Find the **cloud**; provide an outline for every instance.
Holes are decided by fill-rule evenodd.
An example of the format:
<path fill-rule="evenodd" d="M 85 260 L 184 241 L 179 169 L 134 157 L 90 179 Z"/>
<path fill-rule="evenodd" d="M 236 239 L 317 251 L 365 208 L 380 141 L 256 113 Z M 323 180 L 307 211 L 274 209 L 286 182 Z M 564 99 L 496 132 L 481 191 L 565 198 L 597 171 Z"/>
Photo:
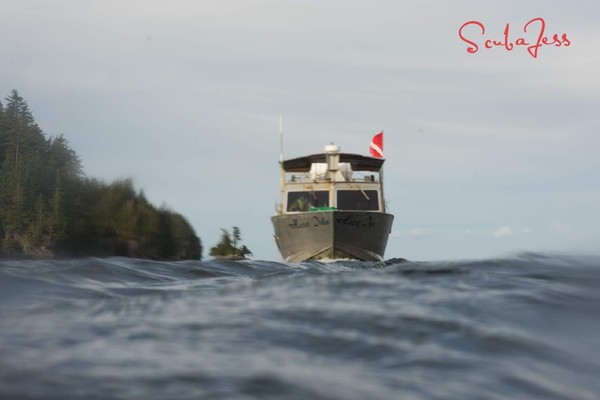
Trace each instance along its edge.
<path fill-rule="evenodd" d="M 414 238 L 419 239 L 432 236 L 433 233 L 430 230 L 421 228 L 417 228 L 410 230 L 407 235 L 408 236 Z"/>
<path fill-rule="evenodd" d="M 523 227 L 519 229 L 511 227 L 512 226 L 505 225 L 494 230 L 489 233 L 494 237 L 499 238 L 513 236 L 530 234 L 529 233 L 533 230 L 529 227 Z"/>
<path fill-rule="evenodd" d="M 514 235 L 513 229 L 509 226 L 503 226 L 491 232 L 492 236 L 499 238 L 506 237 Z"/>
<path fill-rule="evenodd" d="M 392 232 L 391 237 L 401 237 L 413 239 L 422 239 L 431 237 L 435 235 L 433 231 L 423 228 L 415 228 L 408 231 L 396 231 Z"/>

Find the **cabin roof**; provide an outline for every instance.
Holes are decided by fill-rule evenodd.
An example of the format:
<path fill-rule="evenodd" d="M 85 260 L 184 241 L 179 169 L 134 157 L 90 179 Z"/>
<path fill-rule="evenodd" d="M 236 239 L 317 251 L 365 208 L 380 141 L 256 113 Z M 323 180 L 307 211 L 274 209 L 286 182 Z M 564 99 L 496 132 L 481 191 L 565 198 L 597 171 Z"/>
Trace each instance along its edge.
<path fill-rule="evenodd" d="M 378 172 L 380 171 L 385 160 L 383 159 L 348 153 L 339 153 L 339 163 L 350 163 L 353 171 L 369 171 Z M 326 153 L 320 153 L 282 161 L 282 166 L 285 172 L 309 172 L 313 163 L 326 163 Z"/>

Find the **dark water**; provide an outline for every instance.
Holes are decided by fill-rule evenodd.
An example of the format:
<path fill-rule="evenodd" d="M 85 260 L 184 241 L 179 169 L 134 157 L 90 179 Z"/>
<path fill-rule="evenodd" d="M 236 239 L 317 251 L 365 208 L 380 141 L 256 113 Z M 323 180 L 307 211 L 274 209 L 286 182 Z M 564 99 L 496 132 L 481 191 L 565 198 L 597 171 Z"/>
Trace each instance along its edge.
<path fill-rule="evenodd" d="M 600 399 L 600 257 L 524 254 L 512 258 L 463 262 L 387 263 L 348 262 L 287 264 L 259 261 L 236 262 L 222 261 L 168 263 L 117 258 L 58 261 L 0 261 L 0 399 L 489 399 Z"/>

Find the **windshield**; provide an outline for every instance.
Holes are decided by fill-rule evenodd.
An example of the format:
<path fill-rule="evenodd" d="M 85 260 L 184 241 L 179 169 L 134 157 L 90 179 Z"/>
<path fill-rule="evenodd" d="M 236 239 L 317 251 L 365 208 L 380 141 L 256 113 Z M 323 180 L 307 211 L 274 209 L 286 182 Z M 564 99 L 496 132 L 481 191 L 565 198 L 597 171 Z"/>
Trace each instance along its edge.
<path fill-rule="evenodd" d="M 378 193 L 376 190 L 337 190 L 337 208 L 341 210 L 379 210 Z"/>
<path fill-rule="evenodd" d="M 287 202 L 287 212 L 302 212 L 309 211 L 311 207 L 325 207 L 329 206 L 329 192 L 325 190 L 321 191 L 305 191 L 289 192 Z"/>

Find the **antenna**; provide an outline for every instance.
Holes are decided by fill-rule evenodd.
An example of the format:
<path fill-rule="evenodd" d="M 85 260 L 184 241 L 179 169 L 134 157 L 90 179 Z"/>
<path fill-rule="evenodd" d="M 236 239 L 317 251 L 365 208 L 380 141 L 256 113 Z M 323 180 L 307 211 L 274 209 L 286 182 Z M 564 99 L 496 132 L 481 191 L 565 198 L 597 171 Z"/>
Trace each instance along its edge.
<path fill-rule="evenodd" d="M 279 132 L 280 150 L 280 162 L 283 162 L 283 114 L 281 111 L 280 115 L 279 126 Z"/>

